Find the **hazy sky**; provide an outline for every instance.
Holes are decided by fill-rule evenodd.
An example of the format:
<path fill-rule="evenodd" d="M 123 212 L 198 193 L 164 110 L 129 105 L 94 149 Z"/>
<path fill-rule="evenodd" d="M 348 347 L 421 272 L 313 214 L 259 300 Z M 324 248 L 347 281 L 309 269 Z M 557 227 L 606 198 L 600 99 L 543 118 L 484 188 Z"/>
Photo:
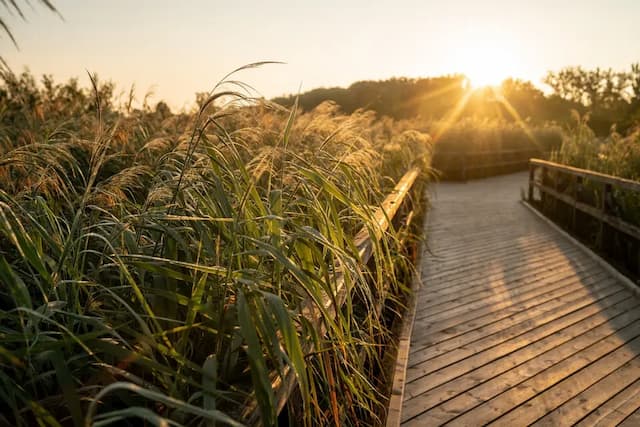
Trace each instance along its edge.
<path fill-rule="evenodd" d="M 272 65 L 240 74 L 238 78 L 250 84 L 267 97 L 325 86 L 346 86 L 357 80 L 388 78 L 394 76 L 433 76 L 458 72 L 488 77 L 512 75 L 539 83 L 546 70 L 572 65 L 626 69 L 631 63 L 640 61 L 640 0 L 542 0 L 532 1 L 428 0 L 416 1 L 394 0 L 255 1 L 139 0 L 53 0 L 64 20 L 37 5 L 33 10 L 26 6 L 27 23 L 3 13 L 21 47 L 17 51 L 6 36 L 1 39 L 0 53 L 15 71 L 21 71 L 27 65 L 35 75 L 51 74 L 58 80 L 80 75 L 82 83 L 87 83 L 85 69 L 115 81 L 123 91 L 135 82 L 140 99 L 148 89 L 153 88 L 156 100 L 165 99 L 176 108 L 192 103 L 196 91 L 207 91 L 228 72 L 244 64 L 265 60 L 285 61 L 287 65 Z"/>

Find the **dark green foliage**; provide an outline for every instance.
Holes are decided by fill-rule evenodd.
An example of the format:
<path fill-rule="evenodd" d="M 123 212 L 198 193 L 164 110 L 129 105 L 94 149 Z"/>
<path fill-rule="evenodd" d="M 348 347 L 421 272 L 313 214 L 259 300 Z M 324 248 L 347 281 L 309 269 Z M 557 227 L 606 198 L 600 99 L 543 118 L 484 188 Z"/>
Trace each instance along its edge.
<path fill-rule="evenodd" d="M 576 104 L 576 110 L 582 114 L 588 114 L 590 118 L 588 123 L 598 136 L 606 136 L 615 125 L 618 131 L 624 133 L 638 125 L 638 120 L 640 116 L 640 64 L 632 64 L 630 71 L 618 72 L 608 69 L 599 69 L 589 70 L 578 67 L 568 67 L 556 72 L 549 72 L 544 80 L 559 97 Z"/>

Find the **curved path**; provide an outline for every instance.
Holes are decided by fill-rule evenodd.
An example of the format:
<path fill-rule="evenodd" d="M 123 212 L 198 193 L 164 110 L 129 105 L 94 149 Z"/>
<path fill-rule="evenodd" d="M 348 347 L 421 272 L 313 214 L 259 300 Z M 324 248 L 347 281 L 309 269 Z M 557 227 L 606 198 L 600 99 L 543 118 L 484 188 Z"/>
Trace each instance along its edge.
<path fill-rule="evenodd" d="M 417 304 L 404 392 L 402 423 L 407 426 L 426 426 L 446 424 L 471 426 L 490 424 L 516 426 L 536 423 L 542 425 L 640 425 L 640 299 L 591 257 L 520 203 L 521 192 L 527 183 L 527 175 L 522 173 L 462 183 L 442 183 L 435 186 L 433 206 L 427 224 L 429 250 L 423 257 L 422 285 L 417 292 Z"/>

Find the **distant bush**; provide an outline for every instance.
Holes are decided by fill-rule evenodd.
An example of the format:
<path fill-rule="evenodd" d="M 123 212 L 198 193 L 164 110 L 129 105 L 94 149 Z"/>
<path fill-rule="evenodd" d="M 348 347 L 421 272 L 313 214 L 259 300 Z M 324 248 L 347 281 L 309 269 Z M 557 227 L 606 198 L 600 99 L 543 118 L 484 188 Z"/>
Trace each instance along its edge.
<path fill-rule="evenodd" d="M 562 141 L 562 131 L 558 125 L 542 125 L 534 126 L 524 123 L 519 124 L 493 120 L 465 119 L 452 123 L 438 121 L 430 123 L 424 127 L 433 135 L 438 135 L 432 159 L 432 168 L 441 172 L 444 178 L 459 178 L 464 179 L 512 172 L 525 169 L 530 158 L 547 158 L 551 151 L 558 148 Z"/>
<path fill-rule="evenodd" d="M 562 141 L 562 132 L 560 127 L 556 125 L 538 125 L 532 126 L 526 123 L 520 124 L 494 120 L 464 119 L 447 126 L 444 122 L 434 122 L 427 126 L 431 134 L 443 129 L 442 133 L 435 146 L 436 153 L 441 152 L 497 152 L 505 150 L 538 150 L 542 152 L 548 152 L 559 147 Z"/>

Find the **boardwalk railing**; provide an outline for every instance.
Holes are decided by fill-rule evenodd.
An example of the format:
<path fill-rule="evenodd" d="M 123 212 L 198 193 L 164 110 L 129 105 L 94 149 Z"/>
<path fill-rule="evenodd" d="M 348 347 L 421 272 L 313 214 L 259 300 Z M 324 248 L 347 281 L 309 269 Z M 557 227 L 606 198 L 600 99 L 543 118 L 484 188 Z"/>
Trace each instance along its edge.
<path fill-rule="evenodd" d="M 518 149 L 491 151 L 469 151 L 465 152 L 445 151 L 438 151 L 437 146 L 431 166 L 440 171 L 445 179 L 460 179 L 464 180 L 517 171 L 526 169 L 530 158 L 535 157 L 546 157 L 550 152 L 538 148 Z"/>
<path fill-rule="evenodd" d="M 528 199 L 531 204 L 599 251 L 618 262 L 635 277 L 640 276 L 640 182 L 630 180 L 538 159 L 530 159 Z"/>
<path fill-rule="evenodd" d="M 407 227 L 414 216 L 417 207 L 411 202 L 416 199 L 412 196 L 422 169 L 418 166 L 414 166 L 404 175 L 373 215 L 376 226 L 370 228 L 364 227 L 356 234 L 355 241 L 360 261 L 363 266 L 367 265 L 373 256 L 375 244 L 381 240 L 391 224 Z M 280 414 L 297 385 L 297 379 L 295 373 L 288 365 L 284 370 L 284 376 L 275 375 L 271 385 L 274 392 L 276 405 L 276 413 Z M 334 313 L 341 308 L 346 300 L 348 290 L 342 275 L 337 280 L 335 295 L 324 295 L 322 304 L 329 313 Z M 327 330 L 319 310 L 313 303 L 309 302 L 303 307 L 302 312 L 315 329 L 320 331 L 320 335 L 324 336 Z M 244 422 L 248 425 L 256 426 L 261 424 L 261 414 L 255 399 L 252 395 L 246 403 L 242 416 Z M 311 354 L 314 350 L 312 342 L 305 342 L 303 346 L 303 354 Z M 382 311 L 385 298 L 381 297 L 377 311 Z"/>

